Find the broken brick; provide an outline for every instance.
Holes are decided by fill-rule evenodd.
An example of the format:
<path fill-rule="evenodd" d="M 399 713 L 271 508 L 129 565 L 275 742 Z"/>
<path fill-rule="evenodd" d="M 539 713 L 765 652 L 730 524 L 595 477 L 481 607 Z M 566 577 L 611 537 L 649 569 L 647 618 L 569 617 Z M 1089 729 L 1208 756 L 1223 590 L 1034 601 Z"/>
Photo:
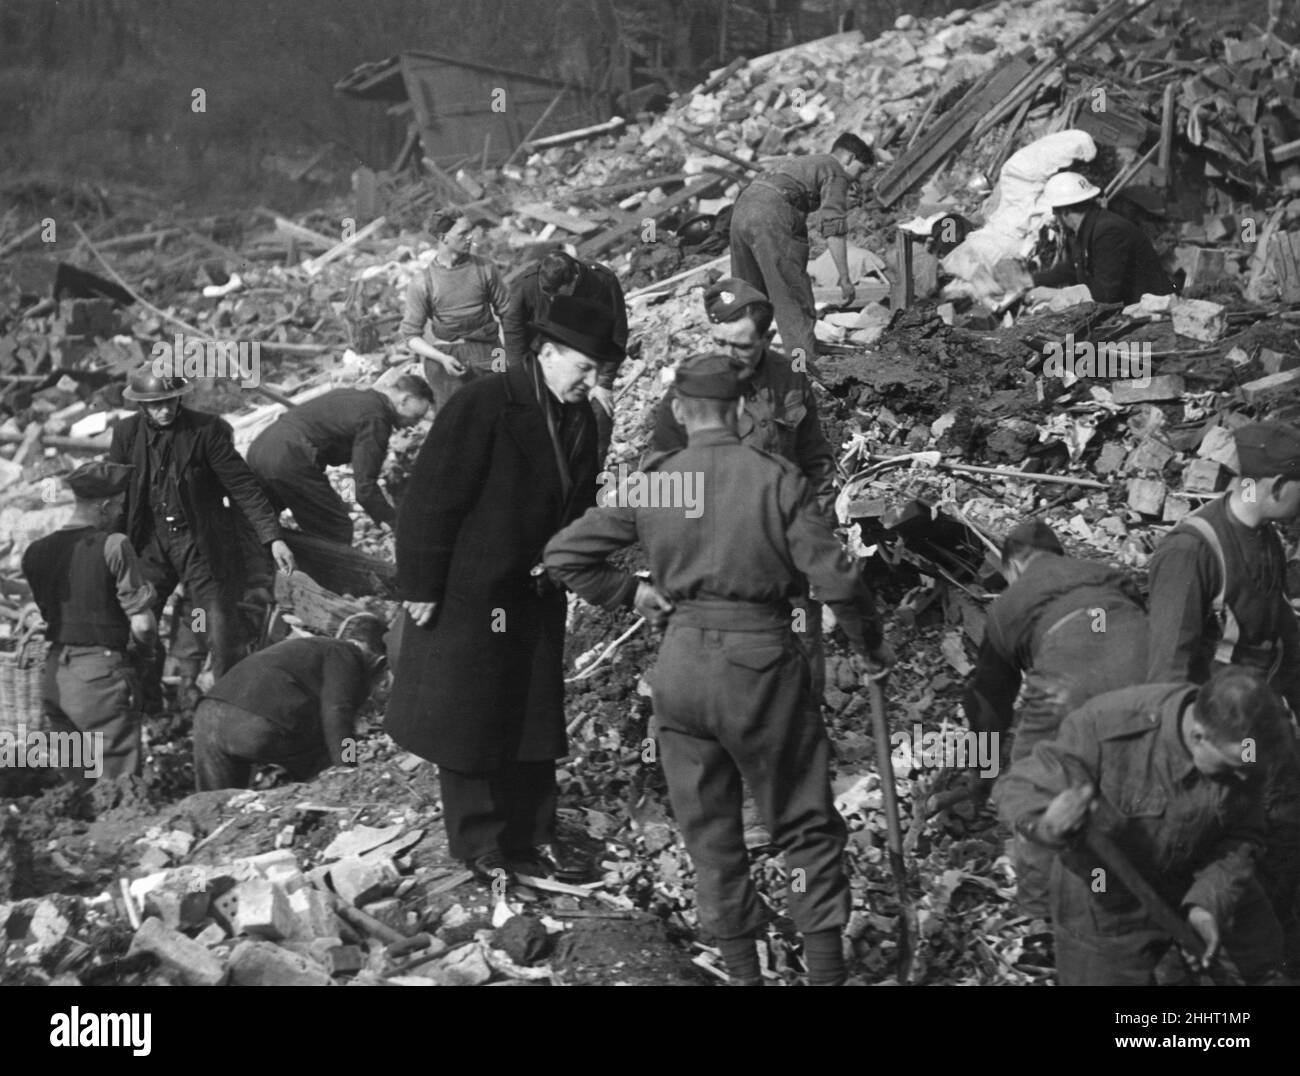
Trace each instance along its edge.
<path fill-rule="evenodd" d="M 296 924 L 292 936 L 297 939 L 308 940 L 323 938 L 337 939 L 339 935 L 338 923 L 326 897 L 321 891 L 311 887 L 304 887 L 289 894 L 289 906 L 296 919 Z"/>
<path fill-rule="evenodd" d="M 1175 400 L 1181 397 L 1184 391 L 1184 379 L 1178 375 L 1160 375 L 1145 379 L 1131 379 L 1112 382 L 1111 387 L 1112 398 L 1115 403 L 1123 405 L 1149 401 Z"/>
<path fill-rule="evenodd" d="M 330 974 L 334 976 L 353 974 L 361 970 L 365 962 L 365 957 L 360 948 L 352 945 L 334 945 L 324 951 L 325 965 Z"/>
<path fill-rule="evenodd" d="M 1267 376 L 1247 383 L 1241 386 L 1242 397 L 1246 403 L 1251 405 L 1270 404 L 1284 397 L 1292 395 L 1300 383 L 1300 367 Z"/>
<path fill-rule="evenodd" d="M 1278 352 L 1264 347 L 1259 354 L 1259 361 L 1265 375 L 1270 375 L 1285 372 L 1300 367 L 1300 356 L 1292 354 Z"/>
<path fill-rule="evenodd" d="M 200 926 L 208 916 L 209 896 L 206 890 L 181 889 L 166 885 L 148 893 L 144 902 L 144 914 L 158 917 L 165 925 L 175 930 L 186 930 Z"/>
<path fill-rule="evenodd" d="M 278 885 L 264 879 L 241 883 L 235 891 L 237 902 L 234 925 L 236 933 L 276 940 L 284 939 L 292 935 L 298 922 L 291 909 L 288 897 Z"/>
<path fill-rule="evenodd" d="M 168 927 L 159 919 L 152 917 L 144 920 L 132 939 L 129 952 L 147 952 L 152 954 L 185 985 L 202 986 L 220 985 L 226 977 L 226 970 L 219 959 L 204 945 Z"/>
<path fill-rule="evenodd" d="M 1114 440 L 1103 444 L 1100 454 L 1094 464 L 1094 471 L 1099 475 L 1105 475 L 1115 473 L 1123 467 L 1127 452 L 1123 444 Z"/>
<path fill-rule="evenodd" d="M 1181 495 L 1170 493 L 1165 500 L 1162 516 L 1162 521 L 1171 523 L 1179 521 L 1193 511 L 1195 506 L 1191 500 Z"/>
<path fill-rule="evenodd" d="M 1207 459 L 1196 459 L 1191 462 L 1183 472 L 1183 489 L 1195 492 L 1218 492 L 1226 486 L 1227 474 L 1221 463 Z"/>
<path fill-rule="evenodd" d="M 1227 329 L 1226 310 L 1222 305 L 1203 300 L 1189 299 L 1179 299 L 1172 306 L 1173 331 L 1178 335 L 1202 342 L 1212 343 L 1222 338 Z"/>
<path fill-rule="evenodd" d="M 1125 468 L 1129 471 L 1161 471 L 1164 467 L 1176 454 L 1174 450 L 1157 438 L 1146 437 L 1132 450 L 1125 462 Z"/>
<path fill-rule="evenodd" d="M 1145 515 L 1159 516 L 1167 493 L 1167 488 L 1163 482 L 1156 479 L 1133 478 L 1128 481 L 1128 507 Z"/>

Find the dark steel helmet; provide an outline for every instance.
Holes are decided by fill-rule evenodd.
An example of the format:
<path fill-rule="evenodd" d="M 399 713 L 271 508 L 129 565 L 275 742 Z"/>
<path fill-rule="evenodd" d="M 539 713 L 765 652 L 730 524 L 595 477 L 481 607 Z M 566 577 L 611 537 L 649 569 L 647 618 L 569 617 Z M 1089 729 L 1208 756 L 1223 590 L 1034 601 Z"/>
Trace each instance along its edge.
<path fill-rule="evenodd" d="M 135 402 L 158 402 L 182 396 L 191 391 L 193 387 L 184 377 L 160 377 L 150 365 L 144 365 L 131 374 L 127 388 L 123 392 L 124 399 Z"/>
<path fill-rule="evenodd" d="M 707 214 L 700 214 L 691 218 L 678 227 L 677 234 L 683 245 L 691 246 L 700 244 L 709 238 L 713 231 L 717 215 Z"/>

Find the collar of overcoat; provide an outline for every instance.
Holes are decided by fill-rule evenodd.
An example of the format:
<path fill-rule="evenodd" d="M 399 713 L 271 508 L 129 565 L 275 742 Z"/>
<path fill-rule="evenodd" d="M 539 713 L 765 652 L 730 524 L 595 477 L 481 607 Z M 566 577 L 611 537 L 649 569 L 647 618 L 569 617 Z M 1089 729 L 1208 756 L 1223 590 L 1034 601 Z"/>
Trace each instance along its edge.
<path fill-rule="evenodd" d="M 503 417 L 505 427 L 548 489 L 553 492 L 557 502 L 563 502 L 563 486 L 546 418 L 534 387 L 535 357 L 527 356 L 522 362 L 506 370 L 507 405 Z M 544 393 L 549 393 L 538 369 L 537 374 Z"/>

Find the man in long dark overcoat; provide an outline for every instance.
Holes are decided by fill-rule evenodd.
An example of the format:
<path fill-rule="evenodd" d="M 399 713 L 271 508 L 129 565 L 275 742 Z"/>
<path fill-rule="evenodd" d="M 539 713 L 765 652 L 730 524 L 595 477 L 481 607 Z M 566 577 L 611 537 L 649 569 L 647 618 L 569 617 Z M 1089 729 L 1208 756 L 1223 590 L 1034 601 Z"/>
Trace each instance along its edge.
<path fill-rule="evenodd" d="M 438 765 L 450 852 L 486 880 L 547 869 L 537 848 L 554 843 L 556 789 L 554 760 L 566 754 L 562 657 L 566 598 L 539 568 L 548 538 L 595 503 L 598 471 L 595 426 L 587 400 L 601 364 L 616 357 L 611 313 L 605 305 L 563 296 L 555 298 L 543 320 L 532 324 L 535 351 L 520 365 L 470 382 L 441 409 L 413 467 L 396 526 L 398 586 L 407 608 L 385 727 L 397 744 Z"/>

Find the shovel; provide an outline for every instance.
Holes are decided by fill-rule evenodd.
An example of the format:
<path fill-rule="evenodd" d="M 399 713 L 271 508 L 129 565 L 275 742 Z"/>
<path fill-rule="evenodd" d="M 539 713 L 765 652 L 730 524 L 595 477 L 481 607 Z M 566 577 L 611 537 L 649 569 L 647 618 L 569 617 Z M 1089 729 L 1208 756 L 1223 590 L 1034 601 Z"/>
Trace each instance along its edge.
<path fill-rule="evenodd" d="M 887 846 L 899 902 L 899 924 L 897 977 L 901 986 L 909 982 L 914 954 L 913 939 L 916 935 L 916 914 L 910 898 L 895 778 L 889 745 L 889 731 L 883 692 L 879 678 L 866 673 L 863 677 L 863 685 L 868 692 L 872 715 L 872 722 L 887 830 Z"/>

